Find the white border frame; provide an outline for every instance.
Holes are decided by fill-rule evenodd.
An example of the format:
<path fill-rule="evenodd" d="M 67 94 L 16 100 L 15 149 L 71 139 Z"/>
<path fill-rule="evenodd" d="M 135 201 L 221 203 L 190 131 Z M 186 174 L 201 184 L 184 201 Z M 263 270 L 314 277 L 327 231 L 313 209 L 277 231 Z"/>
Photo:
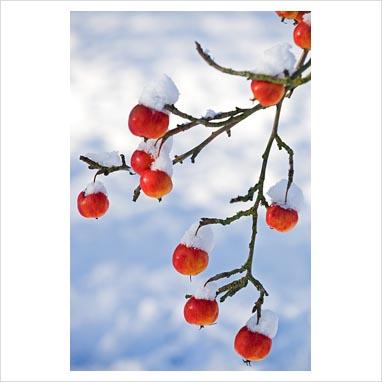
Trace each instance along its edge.
<path fill-rule="evenodd" d="M 381 126 L 380 110 L 381 98 L 380 85 L 381 49 L 381 3 L 363 1 L 299 2 L 281 1 L 189 1 L 185 2 L 165 1 L 106 1 L 8 2 L 2 2 L 1 26 L 2 102 L 1 124 L 2 220 L 1 298 L 2 302 L 1 374 L 4 381 L 244 381 L 337 381 L 380 380 L 381 338 L 380 324 L 381 312 L 380 202 L 381 178 L 380 154 Z M 238 372 L 70 372 L 69 355 L 69 133 L 68 109 L 69 89 L 69 11 L 102 10 L 221 10 L 273 10 L 278 8 L 300 8 L 313 10 L 313 21 L 312 150 L 312 372 L 258 372 L 254 370 Z"/>

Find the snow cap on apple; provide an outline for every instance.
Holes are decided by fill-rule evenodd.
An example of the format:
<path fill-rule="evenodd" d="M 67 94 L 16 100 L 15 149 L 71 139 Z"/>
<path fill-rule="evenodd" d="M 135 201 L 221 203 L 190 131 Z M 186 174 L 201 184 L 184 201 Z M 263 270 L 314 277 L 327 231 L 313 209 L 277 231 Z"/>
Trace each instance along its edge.
<path fill-rule="evenodd" d="M 261 316 L 257 324 L 257 314 L 255 314 L 247 321 L 246 326 L 250 331 L 259 333 L 264 335 L 270 338 L 274 338 L 277 333 L 278 327 L 278 317 L 273 311 L 265 309 L 261 311 Z"/>
<path fill-rule="evenodd" d="M 176 103 L 179 97 L 179 91 L 175 84 L 171 78 L 165 74 L 163 74 L 154 78 L 146 84 L 143 90 L 139 99 L 139 103 L 145 106 L 161 112 L 168 113 L 168 111 L 164 109 L 165 104 L 172 105 Z"/>
<path fill-rule="evenodd" d="M 267 192 L 268 195 L 271 199 L 272 203 L 280 206 L 287 209 L 292 209 L 298 212 L 302 209 L 304 203 L 304 199 L 303 194 L 300 188 L 294 183 L 292 183 L 288 191 L 287 197 L 287 201 L 285 203 L 285 198 L 288 181 L 286 179 L 282 179 L 271 187 L 269 189 Z"/>
<path fill-rule="evenodd" d="M 216 293 L 218 289 L 218 284 L 215 282 L 210 282 L 205 285 L 201 285 L 197 290 L 193 296 L 198 299 L 211 300 L 215 300 L 216 296 Z"/>
<path fill-rule="evenodd" d="M 96 182 L 92 182 L 87 185 L 84 191 L 85 196 L 88 196 L 92 194 L 101 193 L 107 195 L 107 191 L 103 183 L 99 181 L 94 181 Z"/>
<path fill-rule="evenodd" d="M 200 249 L 208 253 L 212 251 L 214 247 L 214 236 L 213 231 L 209 225 L 201 226 L 198 231 L 199 223 L 200 222 L 196 222 L 190 226 L 190 227 L 185 233 L 181 239 L 180 243 L 185 245 L 187 247 Z"/>

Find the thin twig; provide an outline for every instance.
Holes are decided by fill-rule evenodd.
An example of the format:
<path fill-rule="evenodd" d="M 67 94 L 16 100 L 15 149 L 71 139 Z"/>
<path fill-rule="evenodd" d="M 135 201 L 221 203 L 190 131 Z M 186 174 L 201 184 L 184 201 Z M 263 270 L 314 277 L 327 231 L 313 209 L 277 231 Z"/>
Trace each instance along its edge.
<path fill-rule="evenodd" d="M 289 189 L 293 182 L 294 170 L 294 153 L 293 149 L 282 140 L 278 134 L 277 134 L 275 138 L 278 146 L 280 150 L 285 149 L 288 154 L 289 158 L 288 180 L 285 196 L 285 203 L 287 203 L 287 198 Z"/>
<path fill-rule="evenodd" d="M 282 84 L 288 87 L 293 88 L 297 87 L 303 83 L 301 78 L 297 76 L 286 76 L 283 78 L 262 74 L 252 72 L 247 70 L 241 71 L 236 70 L 222 66 L 215 61 L 201 46 L 196 40 L 195 42 L 197 51 L 201 57 L 205 60 L 206 63 L 221 72 L 232 75 L 244 77 L 250 80 L 256 80 L 265 81 L 277 84 Z M 310 65 L 310 61 L 308 65 L 303 69 L 306 70 Z M 301 66 L 298 70 L 302 70 Z"/>
<path fill-rule="evenodd" d="M 130 175 L 135 175 L 135 173 L 131 171 L 131 168 L 126 163 L 124 154 L 120 154 L 121 160 L 121 165 L 117 166 L 105 166 L 85 156 L 81 155 L 79 159 L 87 164 L 89 169 L 95 169 L 99 170 L 95 173 L 94 180 L 95 182 L 96 177 L 101 174 L 106 176 L 110 174 L 111 173 L 118 171 L 128 171 Z"/>
<path fill-rule="evenodd" d="M 246 118 L 255 112 L 264 108 L 259 104 L 258 104 L 251 109 L 247 109 L 242 113 L 232 118 L 229 122 L 219 129 L 212 132 L 209 137 L 208 137 L 203 141 L 199 144 L 188 151 L 180 155 L 177 155 L 174 157 L 173 164 L 182 163 L 186 158 L 191 157 L 191 162 L 194 163 L 196 157 L 203 149 L 207 145 L 216 138 L 223 133 L 229 131 L 233 127 Z"/>

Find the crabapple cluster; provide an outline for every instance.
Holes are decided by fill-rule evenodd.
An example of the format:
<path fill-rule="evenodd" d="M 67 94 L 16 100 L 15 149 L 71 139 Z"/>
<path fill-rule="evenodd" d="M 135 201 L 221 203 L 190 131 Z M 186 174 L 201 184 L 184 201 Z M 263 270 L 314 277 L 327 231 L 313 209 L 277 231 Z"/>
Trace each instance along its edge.
<path fill-rule="evenodd" d="M 143 90 L 137 105 L 131 110 L 128 121 L 128 125 L 131 133 L 144 139 L 132 155 L 130 163 L 132 168 L 140 177 L 140 186 L 142 190 L 147 196 L 161 200 L 162 197 L 171 192 L 173 187 L 172 178 L 172 162 L 169 155 L 172 141 L 168 140 L 161 140 L 168 130 L 169 124 L 169 113 L 165 108 L 165 104 L 173 104 L 178 100 L 179 92 L 172 80 L 167 75 L 163 75 L 156 80 L 147 84 Z"/>
<path fill-rule="evenodd" d="M 256 315 L 252 315 L 244 326 L 239 330 L 235 336 L 233 345 L 235 350 L 246 362 L 259 361 L 265 358 L 270 352 L 272 344 L 272 338 L 276 335 L 278 326 L 278 318 L 276 314 L 269 310 L 263 310 L 260 318 Z M 215 283 L 208 283 L 187 300 L 183 310 L 185 320 L 192 325 L 196 325 L 202 328 L 206 326 L 216 324 L 219 313 L 219 306 L 216 300 L 217 291 L 217 287 Z"/>
<path fill-rule="evenodd" d="M 207 268 L 210 254 L 214 248 L 213 230 L 207 225 L 202 225 L 195 223 L 187 230 L 174 250 L 172 257 L 172 262 L 176 271 L 183 275 L 192 276 L 199 274 Z M 260 361 L 269 354 L 272 344 L 272 339 L 275 335 L 277 330 L 277 316 L 269 310 L 264 310 L 259 319 L 256 314 L 250 318 L 246 325 L 239 330 L 234 341 L 234 347 L 237 353 L 243 357 L 245 361 Z M 280 232 L 286 232 L 290 230 L 298 223 L 298 210 L 302 203 L 302 191 L 294 184 L 288 185 L 288 181 L 282 179 L 267 191 L 273 203 L 267 208 L 266 221 L 269 227 Z M 219 313 L 219 308 L 216 298 L 220 292 L 216 283 L 207 281 L 194 295 L 190 296 L 184 307 L 184 317 L 187 323 L 202 327 L 216 323 Z M 285 196 L 288 191 L 289 199 L 285 200 Z"/>
<path fill-rule="evenodd" d="M 223 132 L 229 132 L 233 125 L 257 110 L 277 105 L 274 126 L 263 159 L 262 171 L 258 182 L 247 195 L 234 198 L 231 202 L 244 201 L 253 201 L 254 191 L 258 192 L 254 206 L 225 219 L 202 219 L 187 230 L 172 253 L 172 265 L 179 274 L 190 277 L 199 275 L 207 269 L 214 246 L 214 234 L 209 224 L 220 224 L 227 225 L 244 216 L 252 216 L 252 235 L 250 245 L 250 254 L 242 267 L 210 277 L 193 295 L 188 295 L 183 310 L 184 319 L 187 323 L 201 327 L 217 324 L 219 314 L 219 305 L 216 299 L 222 292 L 226 293 L 219 299 L 222 303 L 227 296 L 232 296 L 250 282 L 260 291 L 260 296 L 252 310 L 253 314 L 244 326 L 239 329 L 234 338 L 233 345 L 234 349 L 246 362 L 263 360 L 269 353 L 278 328 L 278 318 L 271 310 L 261 310 L 264 299 L 268 294 L 259 281 L 252 276 L 252 261 L 255 239 L 257 232 L 257 210 L 260 205 L 266 206 L 265 222 L 268 227 L 278 232 L 287 232 L 293 229 L 298 222 L 300 209 L 303 201 L 302 191 L 293 183 L 293 150 L 282 141 L 277 131 L 279 114 L 286 92 L 311 79 L 309 75 L 303 78 L 301 72 L 310 66 L 310 61 L 302 69 L 306 57 L 311 47 L 310 12 L 304 11 L 275 11 L 281 18 L 294 20 L 296 24 L 293 35 L 295 44 L 304 50 L 299 64 L 295 65 L 296 59 L 290 50 L 291 44 L 281 44 L 265 52 L 263 61 L 255 71 L 244 77 L 255 78 L 251 82 L 251 89 L 254 97 L 260 104 L 250 109 L 241 109 L 197 118 L 179 111 L 174 105 L 178 100 L 179 92 L 172 80 L 164 74 L 145 86 L 137 104 L 132 108 L 128 120 L 128 128 L 133 135 L 142 139 L 130 157 L 130 167 L 126 164 L 124 155 L 121 155 L 122 165 L 116 152 L 111 153 L 112 164 L 106 164 L 91 158 L 81 157 L 93 169 L 98 169 L 93 181 L 78 195 L 77 202 L 78 211 L 84 217 L 97 219 L 105 214 L 110 206 L 106 190 L 102 183 L 96 180 L 97 175 L 102 174 L 107 175 L 113 171 L 126 170 L 140 176 L 139 189 L 148 196 L 159 200 L 173 190 L 173 163 L 181 163 L 184 158 L 190 157 L 194 160 L 193 150 L 197 150 L 195 155 L 213 139 Z M 279 147 L 286 149 L 290 157 L 288 179 L 281 180 L 268 189 L 267 194 L 272 202 L 268 204 L 264 194 L 265 171 L 270 150 L 275 139 Z M 172 136 L 198 124 L 208 126 L 219 127 L 202 143 L 172 161 L 170 155 L 172 144 Z M 196 43 L 198 52 L 206 62 L 224 72 L 243 76 L 243 72 L 221 67 Z M 190 121 L 169 131 L 170 118 L 169 111 Z M 246 272 L 241 278 L 219 288 L 215 281 Z M 265 77 L 270 81 L 261 80 Z"/>
<path fill-rule="evenodd" d="M 171 149 L 172 140 L 167 140 L 163 145 L 160 139 L 148 139 L 141 142 L 137 148 L 132 154 L 130 162 L 132 168 L 140 177 L 140 186 L 143 192 L 148 196 L 153 198 L 160 199 L 171 191 L 173 186 L 171 177 L 172 175 L 172 162 L 169 153 Z"/>
<path fill-rule="evenodd" d="M 301 48 L 309 50 L 311 49 L 311 25 L 310 12 L 304 11 L 275 11 L 282 19 L 290 19 L 294 20 L 296 24 L 293 35 L 295 44 Z M 260 80 L 251 80 L 251 89 L 254 97 L 263 107 L 267 107 L 275 105 L 285 96 L 285 86 L 282 84 L 278 84 Z"/>
<path fill-rule="evenodd" d="M 169 122 L 169 113 L 163 108 L 167 104 L 174 104 L 177 100 L 179 93 L 175 85 L 168 76 L 163 75 L 151 83 L 148 83 L 143 90 L 138 103 L 131 111 L 128 120 L 128 126 L 131 133 L 143 139 L 131 156 L 130 161 L 131 168 L 140 176 L 140 187 L 147 196 L 161 200 L 162 197 L 171 192 L 173 187 L 172 178 L 173 165 L 170 156 L 172 144 L 172 138 L 165 141 L 161 139 L 168 130 Z M 88 218 L 98 218 L 105 214 L 109 205 L 104 186 L 94 178 L 93 182 L 82 192 L 78 195 L 77 206 L 81 215 Z M 110 166 L 122 167 L 115 161 L 116 152 L 106 154 L 107 162 L 114 158 L 113 162 Z M 125 170 L 130 168 L 124 162 L 124 155 L 122 166 Z M 88 154 L 99 161 L 100 155 Z M 103 163 L 103 168 L 110 168 Z"/>

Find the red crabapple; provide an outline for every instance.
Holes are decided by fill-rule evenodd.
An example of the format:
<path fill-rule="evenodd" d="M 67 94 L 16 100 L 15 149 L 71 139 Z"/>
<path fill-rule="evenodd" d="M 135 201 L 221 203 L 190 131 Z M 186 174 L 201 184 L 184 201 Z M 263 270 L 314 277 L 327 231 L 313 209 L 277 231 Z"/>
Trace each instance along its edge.
<path fill-rule="evenodd" d="M 243 326 L 237 334 L 235 338 L 234 346 L 236 351 L 246 360 L 253 361 L 258 361 L 263 359 L 269 354 L 272 344 L 272 340 L 264 335 L 257 332 L 253 332 L 249 330 L 246 326 Z"/>
<path fill-rule="evenodd" d="M 209 261 L 208 253 L 203 250 L 196 248 L 190 248 L 183 244 L 178 244 L 173 254 L 172 261 L 174 268 L 180 273 L 184 275 L 194 276 L 198 274 L 206 269 Z"/>
<path fill-rule="evenodd" d="M 146 170 L 150 169 L 151 164 L 153 163 L 154 159 L 150 154 L 142 150 L 135 150 L 131 157 L 130 163 L 132 168 L 137 174 L 142 175 L 142 173 Z"/>
<path fill-rule="evenodd" d="M 266 222 L 268 226 L 280 232 L 286 232 L 292 229 L 297 224 L 298 220 L 298 214 L 296 210 L 289 208 L 285 208 L 277 204 L 272 204 L 267 208 L 266 217 Z"/>
<path fill-rule="evenodd" d="M 219 312 L 219 308 L 216 299 L 216 293 L 217 287 L 215 283 L 210 283 L 205 286 L 200 288 L 195 295 L 190 298 L 186 303 L 184 307 L 184 317 L 187 322 L 191 324 L 198 325 L 202 327 L 206 325 L 211 325 L 215 323 L 218 317 Z"/>
<path fill-rule="evenodd" d="M 247 361 L 259 361 L 265 358 L 270 352 L 272 345 L 272 338 L 277 334 L 278 318 L 271 310 L 263 310 L 258 325 L 257 322 L 257 314 L 253 315 L 248 321 L 246 325 L 240 329 L 235 338 L 234 343 L 234 347 L 237 353 L 243 357 Z"/>
<path fill-rule="evenodd" d="M 212 300 L 198 299 L 192 296 L 187 302 L 184 307 L 184 315 L 185 319 L 188 323 L 201 326 L 210 325 L 214 323 L 217 319 L 219 311 L 218 305 L 216 300 L 210 301 Z"/>
<path fill-rule="evenodd" d="M 293 35 L 295 44 L 299 46 L 300 48 L 305 49 L 311 49 L 311 26 L 308 22 L 302 21 L 301 21 L 295 27 Z"/>
<path fill-rule="evenodd" d="M 213 230 L 207 225 L 199 227 L 199 223 L 195 223 L 186 231 L 181 240 L 173 252 L 172 261 L 174 268 L 180 273 L 184 275 L 193 276 L 198 274 L 206 269 L 209 261 L 209 254 L 212 250 L 214 245 Z"/>
<path fill-rule="evenodd" d="M 149 169 L 144 171 L 141 175 L 140 182 L 140 186 L 142 190 L 146 195 L 150 197 L 159 199 L 170 192 L 171 192 L 173 186 L 171 178 L 166 172 L 158 170 L 153 170 Z"/>
<path fill-rule="evenodd" d="M 155 139 L 161 137 L 167 132 L 169 123 L 169 117 L 166 113 L 138 104 L 131 110 L 128 123 L 130 131 L 135 135 L 138 136 Z"/>
<path fill-rule="evenodd" d="M 283 98 L 285 91 L 285 87 L 281 84 L 277 84 L 265 81 L 252 80 L 251 84 L 251 88 L 254 96 L 257 101 L 264 107 L 275 105 Z"/>
<path fill-rule="evenodd" d="M 107 195 L 106 190 L 102 183 L 98 181 L 89 184 L 84 191 L 80 192 L 77 199 L 77 204 L 78 210 L 83 217 L 90 218 L 95 218 L 97 219 L 105 214 L 109 207 L 109 203 Z"/>

